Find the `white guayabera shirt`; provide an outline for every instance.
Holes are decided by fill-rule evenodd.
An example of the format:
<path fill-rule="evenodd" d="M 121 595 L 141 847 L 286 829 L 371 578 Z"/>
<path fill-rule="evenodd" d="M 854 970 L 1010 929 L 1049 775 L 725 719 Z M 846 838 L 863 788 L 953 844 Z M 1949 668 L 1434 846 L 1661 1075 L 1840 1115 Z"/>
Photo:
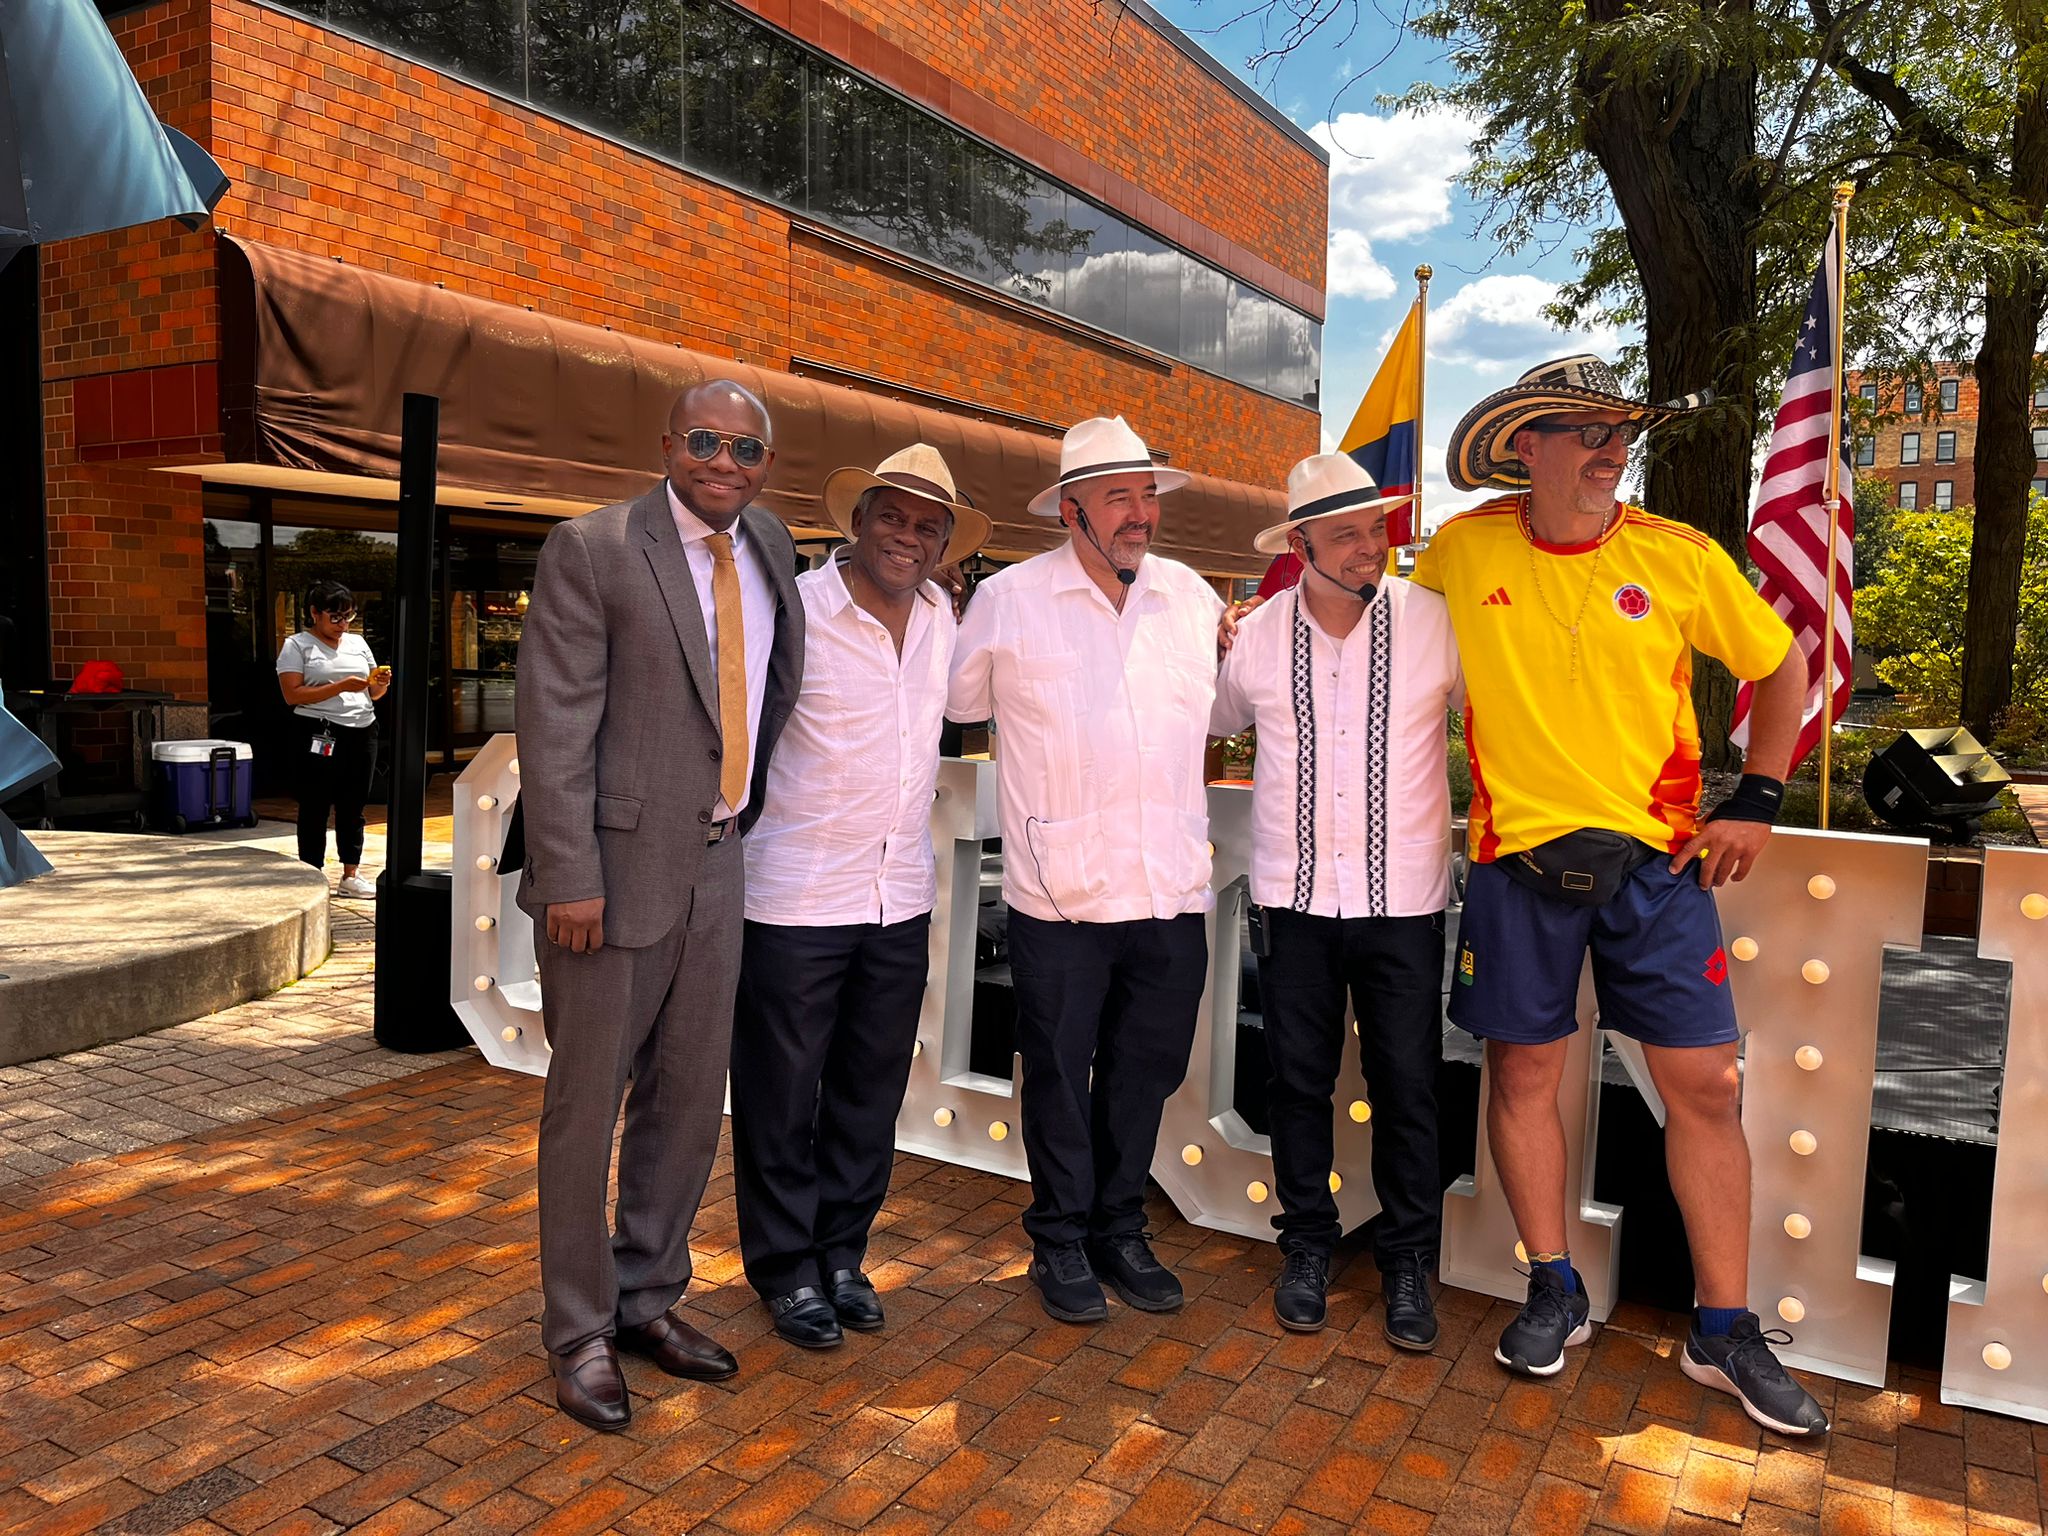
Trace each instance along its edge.
<path fill-rule="evenodd" d="M 1119 612 L 1090 578 L 1069 543 L 996 574 L 978 588 L 963 620 L 946 710 L 957 721 L 995 720 L 999 819 L 1004 845 L 1003 897 L 1013 909 L 1046 921 L 1113 922 L 1166 918 L 1213 908 L 1203 758 L 1215 685 L 1215 634 L 1223 602 L 1196 572 L 1176 562 L 1147 555 Z"/>
<path fill-rule="evenodd" d="M 931 911 L 937 894 L 930 827 L 948 679 L 958 633 L 948 597 L 929 581 L 916 593 L 900 659 L 887 627 L 854 603 L 838 559 L 796 579 L 805 617 L 805 663 L 801 688 L 768 768 L 762 814 L 745 839 L 747 919 L 786 926 L 898 923 Z"/>
<path fill-rule="evenodd" d="M 1463 701 L 1462 672 L 1445 602 L 1440 595 L 1391 576 L 1381 582 L 1364 615 L 1341 642 L 1316 625 L 1296 586 L 1245 617 L 1221 669 L 1210 727 L 1218 736 L 1257 726 L 1250 893 L 1257 904 L 1327 917 L 1412 916 L 1441 912 L 1449 901 L 1450 804 L 1446 770 L 1447 710 Z"/>

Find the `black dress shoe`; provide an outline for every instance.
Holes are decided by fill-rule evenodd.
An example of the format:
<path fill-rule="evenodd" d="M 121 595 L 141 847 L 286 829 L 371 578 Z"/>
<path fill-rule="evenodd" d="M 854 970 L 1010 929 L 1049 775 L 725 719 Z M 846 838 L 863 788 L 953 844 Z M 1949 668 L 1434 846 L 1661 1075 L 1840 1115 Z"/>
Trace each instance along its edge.
<path fill-rule="evenodd" d="M 1127 1305 L 1150 1312 L 1177 1311 L 1183 1304 L 1183 1290 L 1177 1278 L 1156 1259 L 1142 1233 L 1131 1232 L 1090 1239 L 1086 1247 L 1091 1268 L 1112 1287 Z"/>
<path fill-rule="evenodd" d="M 860 1331 L 876 1331 L 884 1326 L 885 1319 L 883 1309 L 873 1286 L 857 1269 L 840 1269 L 828 1276 L 829 1299 L 838 1319 L 844 1326 Z"/>
<path fill-rule="evenodd" d="M 630 1403 L 613 1341 L 601 1336 L 569 1352 L 550 1354 L 558 1405 L 566 1414 L 594 1430 L 609 1432 L 625 1429 L 631 1419 Z"/>
<path fill-rule="evenodd" d="M 806 1286 L 781 1296 L 769 1298 L 767 1304 L 772 1314 L 774 1331 L 788 1341 L 805 1348 L 824 1349 L 838 1346 L 843 1340 L 839 1319 L 830 1300 L 816 1286 Z"/>
<path fill-rule="evenodd" d="M 1391 1257 L 1382 1275 L 1384 1306 L 1384 1334 L 1390 1342 L 1401 1348 L 1417 1351 L 1428 1351 L 1438 1339 L 1438 1329 L 1424 1261 L 1419 1254 L 1398 1254 Z"/>
<path fill-rule="evenodd" d="M 715 1341 L 667 1311 L 643 1326 L 618 1328 L 616 1335 L 617 1348 L 650 1359 L 671 1376 L 702 1380 L 717 1380 L 733 1376 L 739 1370 L 735 1357 Z"/>
<path fill-rule="evenodd" d="M 1326 1324 L 1327 1256 L 1314 1250 L 1295 1249 L 1285 1252 L 1283 1267 L 1274 1295 L 1274 1309 L 1277 1320 L 1288 1330 L 1306 1332 L 1321 1330 Z"/>

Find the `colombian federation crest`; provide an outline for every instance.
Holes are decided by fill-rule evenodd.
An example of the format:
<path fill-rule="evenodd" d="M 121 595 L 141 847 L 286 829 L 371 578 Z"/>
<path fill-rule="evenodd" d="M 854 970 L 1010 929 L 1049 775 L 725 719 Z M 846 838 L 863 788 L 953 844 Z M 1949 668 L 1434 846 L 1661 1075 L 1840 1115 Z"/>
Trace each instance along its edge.
<path fill-rule="evenodd" d="M 1653 608 L 1649 593 L 1640 585 L 1632 582 L 1623 584 L 1613 594 L 1612 601 L 1617 612 L 1631 621 L 1639 621 L 1647 617 Z"/>

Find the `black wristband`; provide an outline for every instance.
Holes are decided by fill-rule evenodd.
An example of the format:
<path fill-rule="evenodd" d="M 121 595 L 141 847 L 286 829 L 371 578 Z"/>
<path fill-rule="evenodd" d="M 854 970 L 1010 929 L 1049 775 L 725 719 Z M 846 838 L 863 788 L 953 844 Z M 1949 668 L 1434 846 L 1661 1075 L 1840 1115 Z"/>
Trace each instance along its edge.
<path fill-rule="evenodd" d="M 1773 824 L 1777 819 L 1784 793 L 1783 781 L 1756 774 L 1744 774 L 1733 792 L 1706 816 L 1707 822 L 1729 819 Z"/>

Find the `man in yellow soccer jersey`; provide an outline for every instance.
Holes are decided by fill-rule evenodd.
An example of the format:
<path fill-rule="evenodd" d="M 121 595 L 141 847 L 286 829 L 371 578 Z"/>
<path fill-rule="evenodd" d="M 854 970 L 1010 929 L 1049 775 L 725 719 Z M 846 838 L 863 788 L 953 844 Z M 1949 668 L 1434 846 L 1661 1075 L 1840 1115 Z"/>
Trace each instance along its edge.
<path fill-rule="evenodd" d="M 1557 1100 L 1583 960 L 1590 948 L 1602 1025 L 1638 1039 L 1667 1110 L 1666 1161 L 1694 1260 L 1699 1307 L 1681 1364 L 1693 1379 L 1736 1395 L 1754 1420 L 1788 1435 L 1825 1433 L 1827 1416 L 1779 1363 L 1746 1300 L 1751 1167 L 1739 1117 L 1738 1036 L 1712 887 L 1745 876 L 1764 849 L 1781 798 L 1806 691 L 1806 663 L 1789 630 L 1710 537 L 1616 499 L 1630 447 L 1650 425 L 1698 406 L 1631 402 L 1605 362 L 1578 355 L 1543 365 L 1479 404 L 1457 425 L 1448 450 L 1449 478 L 1464 490 L 1497 484 L 1512 492 L 1448 520 L 1420 558 L 1413 580 L 1446 596 L 1467 679 L 1466 738 L 1472 773 L 1468 880 L 1449 1010 L 1451 1022 L 1488 1042 L 1490 1145 L 1531 1266 L 1527 1305 L 1503 1333 L 1495 1357 L 1511 1371 L 1544 1378 L 1561 1370 L 1564 1349 L 1590 1337 L 1589 1303 L 1566 1249 L 1566 1146 Z M 1750 751 L 1738 789 L 1702 819 L 1699 738 L 1690 695 L 1693 649 L 1712 654 L 1756 687 Z"/>

